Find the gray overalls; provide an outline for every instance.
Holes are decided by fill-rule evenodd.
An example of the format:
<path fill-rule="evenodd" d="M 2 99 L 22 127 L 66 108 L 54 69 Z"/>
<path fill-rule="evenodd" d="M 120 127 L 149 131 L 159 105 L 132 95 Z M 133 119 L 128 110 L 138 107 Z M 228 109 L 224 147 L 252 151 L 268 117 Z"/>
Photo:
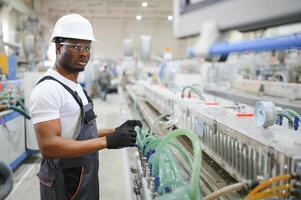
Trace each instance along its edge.
<path fill-rule="evenodd" d="M 84 155 L 79 157 L 67 159 L 49 159 L 43 158 L 38 176 L 40 180 L 40 184 L 41 200 L 65 200 L 69 199 L 76 200 L 99 200 L 99 191 L 98 170 L 99 166 L 98 157 L 98 151 Z M 93 103 L 91 99 L 84 90 L 86 96 L 88 100 L 88 104 L 83 106 L 82 102 L 77 93 L 61 82 L 50 76 L 44 76 L 37 84 L 45 80 L 53 80 L 59 83 L 75 98 L 81 109 L 81 128 L 75 140 L 86 140 L 98 137 L 96 123 L 95 121 L 96 117 L 93 110 Z"/>

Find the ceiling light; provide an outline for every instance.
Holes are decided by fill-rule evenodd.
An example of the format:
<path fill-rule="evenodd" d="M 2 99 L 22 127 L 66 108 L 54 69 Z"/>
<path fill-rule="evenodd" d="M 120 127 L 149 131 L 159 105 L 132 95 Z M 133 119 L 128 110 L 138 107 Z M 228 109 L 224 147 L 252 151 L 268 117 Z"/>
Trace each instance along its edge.
<path fill-rule="evenodd" d="M 148 7 L 148 3 L 146 2 L 142 2 L 141 6 L 142 4 L 142 7 Z"/>
<path fill-rule="evenodd" d="M 137 15 L 136 17 L 137 18 L 135 19 L 140 21 L 142 18 L 142 16 L 141 15 Z"/>
<path fill-rule="evenodd" d="M 173 19 L 173 16 L 171 15 L 170 15 L 166 18 L 170 21 L 174 20 Z"/>

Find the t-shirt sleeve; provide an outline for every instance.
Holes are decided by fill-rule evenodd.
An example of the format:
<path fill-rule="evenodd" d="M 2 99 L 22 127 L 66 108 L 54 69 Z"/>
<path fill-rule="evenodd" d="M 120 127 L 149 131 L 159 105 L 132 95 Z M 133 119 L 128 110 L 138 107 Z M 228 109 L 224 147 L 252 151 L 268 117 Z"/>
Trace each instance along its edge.
<path fill-rule="evenodd" d="M 62 97 L 59 91 L 58 90 L 58 86 L 48 81 L 44 81 L 34 88 L 31 94 L 30 101 L 30 111 L 33 123 L 34 124 L 41 122 L 47 121 L 60 118 L 60 110 L 62 103 Z"/>

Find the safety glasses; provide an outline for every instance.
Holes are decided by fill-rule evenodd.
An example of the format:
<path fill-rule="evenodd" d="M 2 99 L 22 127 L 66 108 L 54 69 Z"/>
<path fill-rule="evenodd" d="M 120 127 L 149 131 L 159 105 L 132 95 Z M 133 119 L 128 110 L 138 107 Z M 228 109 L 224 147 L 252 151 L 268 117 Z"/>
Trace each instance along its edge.
<path fill-rule="evenodd" d="M 91 46 L 83 46 L 79 44 L 69 43 L 61 43 L 59 44 L 65 45 L 71 48 L 71 49 L 79 52 L 82 51 L 90 52 L 91 48 Z"/>

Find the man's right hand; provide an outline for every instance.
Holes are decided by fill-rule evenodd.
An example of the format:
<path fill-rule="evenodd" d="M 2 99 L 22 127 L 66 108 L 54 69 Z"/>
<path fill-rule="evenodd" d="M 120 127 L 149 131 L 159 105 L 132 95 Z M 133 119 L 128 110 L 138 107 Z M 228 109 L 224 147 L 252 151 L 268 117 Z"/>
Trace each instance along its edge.
<path fill-rule="evenodd" d="M 106 137 L 107 143 L 107 148 L 110 149 L 117 149 L 125 147 L 133 147 L 136 141 L 136 133 L 133 129 L 129 128 L 119 128 L 114 132 Z"/>

